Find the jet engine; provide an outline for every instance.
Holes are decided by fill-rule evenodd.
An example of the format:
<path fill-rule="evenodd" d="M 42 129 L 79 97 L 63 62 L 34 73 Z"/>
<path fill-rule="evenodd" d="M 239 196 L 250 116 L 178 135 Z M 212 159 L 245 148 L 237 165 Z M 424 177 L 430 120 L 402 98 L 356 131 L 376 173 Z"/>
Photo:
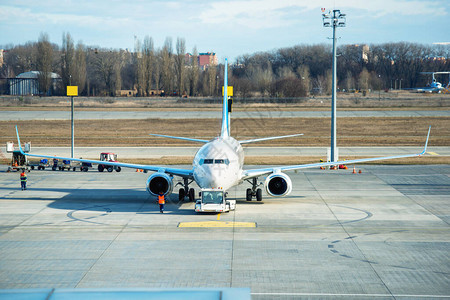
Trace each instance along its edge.
<path fill-rule="evenodd" d="M 288 195 L 292 190 L 292 183 L 290 177 L 283 173 L 274 173 L 267 177 L 264 184 L 265 189 L 267 193 L 271 196 L 276 196 L 280 197 Z"/>
<path fill-rule="evenodd" d="M 168 195 L 172 192 L 173 188 L 173 178 L 169 175 L 165 173 L 161 172 L 157 172 L 153 174 L 152 174 L 147 180 L 146 184 L 147 190 L 150 194 L 155 196 L 159 195 L 160 191 L 162 191 L 164 195 Z"/>

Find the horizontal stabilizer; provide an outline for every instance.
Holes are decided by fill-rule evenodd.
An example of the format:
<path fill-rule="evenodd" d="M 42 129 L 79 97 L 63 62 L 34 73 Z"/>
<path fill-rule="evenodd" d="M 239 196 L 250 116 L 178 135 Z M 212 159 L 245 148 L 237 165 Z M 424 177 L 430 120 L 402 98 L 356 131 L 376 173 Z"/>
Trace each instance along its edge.
<path fill-rule="evenodd" d="M 167 135 L 153 134 L 148 134 L 150 135 L 159 137 L 163 137 L 167 138 L 183 140 L 194 142 L 204 143 L 208 143 L 209 142 L 208 140 L 198 139 L 182 137 L 172 136 Z"/>
<path fill-rule="evenodd" d="M 262 138 L 239 141 L 240 144 L 247 144 L 251 143 L 264 141 L 269 140 L 279 139 L 283 138 L 287 138 L 299 136 L 301 136 L 304 134 L 294 134 L 292 135 L 278 136 Z"/>

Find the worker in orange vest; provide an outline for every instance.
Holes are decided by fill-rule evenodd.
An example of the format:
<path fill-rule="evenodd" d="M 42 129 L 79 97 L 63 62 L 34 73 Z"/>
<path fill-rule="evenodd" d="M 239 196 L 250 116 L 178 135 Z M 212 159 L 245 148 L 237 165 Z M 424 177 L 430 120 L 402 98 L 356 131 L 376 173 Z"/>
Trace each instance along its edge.
<path fill-rule="evenodd" d="M 165 201 L 165 197 L 162 191 L 161 190 L 158 196 L 158 201 L 160 208 L 160 213 L 163 213 Z"/>
<path fill-rule="evenodd" d="M 28 189 L 26 188 L 27 178 L 27 174 L 26 176 L 25 171 L 23 168 L 21 175 L 20 173 L 21 187 L 22 191 Z"/>

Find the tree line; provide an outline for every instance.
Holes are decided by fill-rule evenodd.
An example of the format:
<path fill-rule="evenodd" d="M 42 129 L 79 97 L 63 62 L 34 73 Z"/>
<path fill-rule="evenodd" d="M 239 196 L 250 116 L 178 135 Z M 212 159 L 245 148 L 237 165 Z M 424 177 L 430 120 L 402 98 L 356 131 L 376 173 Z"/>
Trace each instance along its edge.
<path fill-rule="evenodd" d="M 116 96 L 119 90 L 134 90 L 138 96 L 152 96 L 163 91 L 162 96 L 218 96 L 222 93 L 223 71 L 223 64 L 202 69 L 198 65 L 198 50 L 194 47 L 190 59 L 186 59 L 186 44 L 184 38 L 177 38 L 173 49 L 173 40 L 168 36 L 161 48 L 156 48 L 152 38 L 147 36 L 142 40 L 136 39 L 134 53 L 130 51 L 87 46 L 80 42 L 75 43 L 70 33 L 63 33 L 61 46 L 50 42 L 47 34 L 41 33 L 37 41 L 14 46 L 5 46 L 4 63 L 0 71 L 0 78 L 12 78 L 21 73 L 33 70 L 39 71 L 38 79 L 41 92 L 45 93 L 52 85 L 50 75 L 53 71 L 61 76 L 58 94 L 64 95 L 66 85 L 78 85 L 79 95 L 94 96 Z M 323 94 L 331 94 L 331 70 L 332 50 L 330 45 L 320 44 L 316 45 L 301 45 L 269 51 L 239 56 L 230 67 L 229 84 L 234 86 L 236 97 L 303 97 L 312 93 Z M 420 75 L 422 71 L 450 71 L 450 45 L 424 45 L 415 43 L 399 42 L 367 45 L 341 45 L 338 49 L 338 88 L 342 91 L 365 90 L 378 90 L 424 86 L 431 81 L 431 76 Z M 3 80 L 1 92 L 7 94 L 6 80 Z M 443 82 L 448 83 L 446 77 Z"/>

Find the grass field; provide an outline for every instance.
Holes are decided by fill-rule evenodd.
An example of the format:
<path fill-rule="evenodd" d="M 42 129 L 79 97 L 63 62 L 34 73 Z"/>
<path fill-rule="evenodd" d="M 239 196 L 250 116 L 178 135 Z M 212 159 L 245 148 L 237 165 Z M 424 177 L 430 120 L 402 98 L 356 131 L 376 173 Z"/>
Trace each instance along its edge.
<path fill-rule="evenodd" d="M 217 136 L 220 130 L 220 119 L 190 119 L 186 121 L 171 119 L 144 119 L 142 120 L 83 120 L 75 121 L 75 134 L 76 146 L 190 146 L 199 144 L 183 141 L 149 136 L 148 133 L 155 133 L 209 139 Z M 435 146 L 450 146 L 450 117 L 428 117 L 410 118 L 384 117 L 382 118 L 338 118 L 337 142 L 339 145 L 352 146 L 421 146 L 424 142 L 429 125 L 433 126 L 429 144 Z M 252 138 L 303 133 L 301 137 L 269 141 L 248 145 L 271 146 L 328 146 L 330 137 L 330 118 L 247 118 L 231 120 L 231 135 L 239 140 Z M 71 140 L 70 121 L 39 121 L 0 122 L 0 143 L 4 145 L 7 141 L 15 140 L 14 124 L 19 125 L 22 141 L 31 141 L 33 146 L 70 146 Z"/>

